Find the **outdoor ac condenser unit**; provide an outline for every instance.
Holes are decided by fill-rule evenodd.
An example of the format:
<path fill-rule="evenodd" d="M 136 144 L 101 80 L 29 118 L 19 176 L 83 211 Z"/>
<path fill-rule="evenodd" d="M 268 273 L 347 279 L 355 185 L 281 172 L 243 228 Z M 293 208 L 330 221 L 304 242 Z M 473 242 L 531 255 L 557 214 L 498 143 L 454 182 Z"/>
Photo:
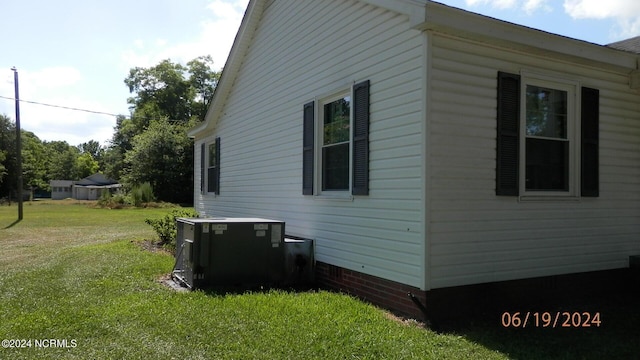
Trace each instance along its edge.
<path fill-rule="evenodd" d="M 285 237 L 284 244 L 285 260 L 284 258 L 285 285 L 290 286 L 310 286 L 314 284 L 315 278 L 315 265 L 313 240 L 309 239 L 299 238 Z"/>
<path fill-rule="evenodd" d="M 204 288 L 214 286 L 246 286 L 280 284 L 285 282 L 285 259 L 284 240 L 285 222 L 259 218 L 177 218 L 176 262 L 172 276 L 189 288 Z"/>

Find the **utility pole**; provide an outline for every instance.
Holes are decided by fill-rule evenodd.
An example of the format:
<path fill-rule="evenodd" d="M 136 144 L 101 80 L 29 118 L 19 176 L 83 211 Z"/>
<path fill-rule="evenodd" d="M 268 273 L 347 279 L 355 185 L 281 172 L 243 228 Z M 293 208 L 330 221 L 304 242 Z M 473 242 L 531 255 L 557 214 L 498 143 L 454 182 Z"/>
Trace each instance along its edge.
<path fill-rule="evenodd" d="M 22 167 L 21 144 L 20 110 L 19 109 L 19 96 L 18 73 L 15 66 L 11 69 L 14 73 L 15 97 L 16 128 L 16 141 L 17 163 L 17 181 L 18 203 L 18 220 L 23 220 L 23 180 Z"/>

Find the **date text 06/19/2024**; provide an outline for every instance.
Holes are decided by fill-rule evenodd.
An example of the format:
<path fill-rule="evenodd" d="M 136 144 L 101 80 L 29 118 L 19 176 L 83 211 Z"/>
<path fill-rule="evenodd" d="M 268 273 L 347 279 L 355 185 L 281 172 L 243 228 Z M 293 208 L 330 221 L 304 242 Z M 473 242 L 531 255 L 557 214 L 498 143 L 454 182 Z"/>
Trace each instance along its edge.
<path fill-rule="evenodd" d="M 525 328 L 529 327 L 554 328 L 581 328 L 600 327 L 602 323 L 600 312 L 580 312 L 576 311 L 572 312 L 565 311 L 547 312 L 534 312 L 529 311 L 525 312 L 504 312 L 501 317 L 501 325 L 506 328 Z"/>

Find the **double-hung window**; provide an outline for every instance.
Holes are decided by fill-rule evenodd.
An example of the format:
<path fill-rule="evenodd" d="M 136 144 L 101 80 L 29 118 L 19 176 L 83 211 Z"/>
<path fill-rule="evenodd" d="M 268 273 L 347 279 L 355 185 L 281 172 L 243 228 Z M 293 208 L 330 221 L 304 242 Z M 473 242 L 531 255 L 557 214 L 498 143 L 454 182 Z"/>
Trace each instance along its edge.
<path fill-rule="evenodd" d="M 368 172 L 369 152 L 368 144 L 369 122 L 369 80 L 354 85 L 352 89 L 337 92 L 304 105 L 303 116 L 303 174 L 302 178 L 304 195 L 340 194 L 367 195 L 369 190 L 368 183 L 369 176 Z"/>
<path fill-rule="evenodd" d="M 575 86 L 534 82 L 526 82 L 524 86 L 524 110 L 522 122 L 525 141 L 520 143 L 524 150 L 524 182 L 523 187 L 525 192 L 542 192 L 571 194 L 575 187 L 573 183 L 576 171 L 572 171 L 576 164 L 573 154 L 577 152 L 577 143 L 574 139 L 576 130 L 575 117 Z"/>
<path fill-rule="evenodd" d="M 496 195 L 569 197 L 588 196 L 598 196 L 598 132 L 599 90 L 582 87 L 576 82 L 560 80 L 526 74 L 522 75 L 499 73 L 498 80 L 498 117 Z"/>
<path fill-rule="evenodd" d="M 213 142 L 208 144 L 202 143 L 201 146 L 201 150 L 200 154 L 201 158 L 200 164 L 201 170 L 200 174 L 201 178 L 201 193 L 211 193 L 220 194 L 220 139 L 218 136 Z"/>
<path fill-rule="evenodd" d="M 350 188 L 351 136 L 350 132 L 351 126 L 351 97 L 349 92 L 328 100 L 321 103 L 321 118 L 323 119 L 319 133 L 321 138 L 321 155 L 322 191 L 346 191 Z"/>

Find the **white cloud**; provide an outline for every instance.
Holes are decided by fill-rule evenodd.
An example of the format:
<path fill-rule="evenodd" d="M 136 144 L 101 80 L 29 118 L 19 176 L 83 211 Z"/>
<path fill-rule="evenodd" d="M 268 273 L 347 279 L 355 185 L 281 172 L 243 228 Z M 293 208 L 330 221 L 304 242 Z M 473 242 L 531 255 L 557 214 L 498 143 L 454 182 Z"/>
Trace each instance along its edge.
<path fill-rule="evenodd" d="M 529 15 L 530 15 L 537 11 L 538 10 L 542 10 L 546 12 L 550 12 L 552 11 L 552 7 L 548 4 L 548 0 L 526 0 L 523 6 L 524 11 Z"/>
<path fill-rule="evenodd" d="M 586 19 L 590 18 L 594 19 L 615 18 L 632 18 L 640 16 L 640 2 L 636 1 L 622 0 L 610 0 L 606 1 L 596 0 L 564 0 L 564 10 L 572 17 L 578 19 L 582 18 Z"/>
<path fill-rule="evenodd" d="M 615 37 L 622 39 L 634 37 L 640 35 L 640 16 L 635 18 L 625 19 L 618 19 L 618 29 L 617 34 L 614 34 Z"/>
<path fill-rule="evenodd" d="M 39 91 L 49 89 L 58 89 L 62 87 L 69 87 L 77 84 L 83 79 L 80 71 L 72 67 L 64 66 L 58 67 L 49 67 L 33 72 L 20 73 L 20 83 L 21 91 L 24 87 L 26 91 L 31 91 L 31 87 Z M 26 80 L 23 83 L 22 79 Z"/>
<path fill-rule="evenodd" d="M 223 19 L 233 18 L 237 16 L 238 12 L 242 12 L 246 8 L 248 1 L 232 1 L 232 2 L 221 0 L 214 0 L 206 7 L 213 12 L 214 16 L 218 18 Z"/>
<path fill-rule="evenodd" d="M 72 145 L 77 145 L 92 139 L 104 144 L 112 137 L 116 117 L 43 105 L 46 104 L 111 113 L 99 99 L 88 100 L 92 94 L 84 94 L 81 89 L 82 81 L 82 75 L 77 69 L 70 67 L 50 67 L 33 71 L 18 69 L 19 79 L 19 94 L 21 101 L 20 106 L 21 128 L 32 132 L 42 140 L 50 141 L 57 140 L 63 140 Z M 13 71 L 1 69 L 0 74 L 0 95 L 13 98 L 14 94 Z M 5 114 L 15 121 L 15 102 L 11 99 L 2 98 L 0 102 L 0 114 Z M 30 102 L 37 102 L 42 104 L 35 104 Z"/>
<path fill-rule="evenodd" d="M 5 115 L 12 119 L 15 119 L 15 108 L 14 106 L 15 102 L 13 101 L 14 93 L 13 73 L 10 69 L 10 67 L 0 67 L 0 96 L 4 97 L 0 99 L 0 115 Z"/>
<path fill-rule="evenodd" d="M 564 11 L 575 19 L 614 19 L 617 23 L 618 29 L 618 33 L 617 37 L 626 37 L 637 36 L 640 32 L 640 1 L 620 0 L 609 0 L 605 1 L 597 0 L 564 0 Z"/>
<path fill-rule="evenodd" d="M 237 31 L 240 25 L 248 0 L 212 0 L 206 8 L 212 12 L 212 18 L 199 24 L 199 35 L 192 40 L 178 44 L 158 39 L 150 46 L 140 40 L 135 41 L 135 48 L 125 51 L 122 55 L 122 59 L 126 68 L 138 67 L 150 67 L 165 59 L 185 63 L 201 55 L 211 55 L 216 69 L 221 69 L 225 63 Z"/>
<path fill-rule="evenodd" d="M 548 4 L 548 0 L 465 0 L 466 4 L 467 5 L 472 7 L 485 5 L 502 10 L 511 9 L 520 9 L 524 11 L 529 15 L 531 15 L 537 11 L 542 10 L 548 12 L 552 11 L 552 7 Z"/>
<path fill-rule="evenodd" d="M 14 97 L 14 78 L 13 71 L 8 67 L 4 68 L 0 68 L 0 96 Z"/>
<path fill-rule="evenodd" d="M 74 95 L 70 96 L 52 96 L 39 98 L 38 102 L 62 107 L 53 107 L 44 105 L 28 103 L 21 103 L 21 124 L 24 129 L 35 133 L 39 138 L 47 140 L 65 140 L 73 146 L 92 139 L 104 144 L 111 138 L 115 124 L 115 117 L 111 116 L 63 108 L 64 107 L 104 112 L 110 112 L 97 100 L 88 100 L 82 96 Z"/>
<path fill-rule="evenodd" d="M 512 8 L 516 6 L 517 2 L 516 0 L 467 0 L 465 1 L 468 6 L 472 6 L 489 5 L 496 8 L 501 9 L 505 9 Z"/>
<path fill-rule="evenodd" d="M 19 91 L 19 95 L 21 99 L 34 99 L 37 94 L 41 94 L 48 91 L 56 91 L 62 88 L 67 88 L 77 84 L 82 80 L 82 76 L 79 70 L 72 67 L 49 67 L 34 71 L 18 69 Z M 15 95 L 14 80 L 14 72 L 8 68 L 0 73 L 0 95 L 13 97 Z"/>

